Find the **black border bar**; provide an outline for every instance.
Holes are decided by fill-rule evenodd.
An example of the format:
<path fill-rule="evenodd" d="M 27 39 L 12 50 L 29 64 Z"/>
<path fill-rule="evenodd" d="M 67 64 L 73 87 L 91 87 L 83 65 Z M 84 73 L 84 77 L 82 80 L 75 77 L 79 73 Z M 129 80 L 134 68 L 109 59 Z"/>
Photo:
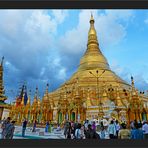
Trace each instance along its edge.
<path fill-rule="evenodd" d="M 2 1 L 0 0 L 0 9 L 62 9 L 60 8 L 65 9 L 148 9 L 148 0 L 143 1 L 137 0 L 139 1 L 127 0 L 97 0 L 99 1 L 93 0 L 88 1 L 86 0 L 51 0 L 53 1 L 47 0 L 49 1 L 45 0 L 36 1 L 34 0 L 27 1 L 19 0 L 20 1 L 4 0 Z"/>
<path fill-rule="evenodd" d="M 51 147 L 58 148 L 56 147 L 63 148 L 61 147 L 67 148 L 71 147 L 82 148 L 88 148 L 86 147 L 95 148 L 109 148 L 113 147 L 114 148 L 118 148 L 122 147 L 127 148 L 147 148 L 148 146 L 148 140 L 116 140 L 118 139 L 110 140 L 111 139 L 107 140 L 92 139 L 88 140 L 70 140 L 66 139 L 62 140 L 53 140 L 49 139 L 43 140 L 24 140 L 19 139 L 15 140 L 0 140 L 0 146 L 2 147 L 13 148 L 11 147 L 18 148 L 39 148 L 37 147 L 43 148 L 47 147 L 47 148 Z"/>

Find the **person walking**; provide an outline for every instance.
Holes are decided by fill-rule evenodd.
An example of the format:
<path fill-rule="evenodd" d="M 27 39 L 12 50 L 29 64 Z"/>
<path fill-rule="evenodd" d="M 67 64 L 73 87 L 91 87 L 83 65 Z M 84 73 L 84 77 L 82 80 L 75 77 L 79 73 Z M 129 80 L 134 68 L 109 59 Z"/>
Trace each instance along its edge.
<path fill-rule="evenodd" d="M 49 125 L 49 121 L 47 121 L 46 124 L 45 128 L 45 132 L 48 132 Z"/>
<path fill-rule="evenodd" d="M 32 132 L 36 132 L 36 127 L 37 121 L 35 120 L 33 125 L 33 129 Z"/>
<path fill-rule="evenodd" d="M 96 131 L 96 126 L 95 121 L 93 121 L 92 126 L 92 130 Z"/>
<path fill-rule="evenodd" d="M 1 128 L 2 128 L 2 134 L 1 132 L 2 139 L 5 139 L 6 137 L 5 138 L 7 130 L 7 125 L 9 125 L 11 118 L 9 116 L 7 119 L 3 121 Z"/>
<path fill-rule="evenodd" d="M 6 130 L 6 137 L 5 135 L 6 138 L 4 139 L 13 139 L 14 132 L 15 128 L 14 123 L 15 125 L 15 121 L 12 121 L 12 122 L 8 124 L 8 126 Z"/>
<path fill-rule="evenodd" d="M 88 129 L 88 125 L 89 121 L 87 120 L 85 120 L 84 127 L 86 131 Z"/>
<path fill-rule="evenodd" d="M 105 130 L 104 126 L 101 126 L 100 137 L 101 139 L 105 139 Z"/>
<path fill-rule="evenodd" d="M 48 130 L 49 133 L 53 132 L 52 131 L 52 124 L 50 119 Z"/>
<path fill-rule="evenodd" d="M 120 125 L 117 119 L 115 122 L 116 133 L 116 137 L 118 140 L 118 134 L 120 129 Z"/>
<path fill-rule="evenodd" d="M 71 123 L 71 139 L 74 139 L 75 135 L 75 130 L 73 120 Z"/>
<path fill-rule="evenodd" d="M 69 127 L 69 122 L 67 120 L 64 125 L 64 133 L 66 139 L 67 137 L 67 131 Z"/>
<path fill-rule="evenodd" d="M 138 123 L 136 123 L 134 124 L 135 128 L 136 129 L 132 129 L 131 132 L 131 139 L 144 139 L 143 130 L 142 132 L 142 127 L 139 126 Z"/>
<path fill-rule="evenodd" d="M 65 138 L 70 139 L 71 139 L 71 133 L 72 129 L 71 126 L 71 122 L 69 122 L 68 130 L 67 131 L 67 135 L 66 133 L 67 137 Z"/>
<path fill-rule="evenodd" d="M 126 124 L 122 123 L 121 125 L 122 129 L 120 129 L 118 135 L 118 139 L 130 139 L 131 135 L 131 134 L 130 130 L 126 129 Z"/>
<path fill-rule="evenodd" d="M 116 130 L 115 125 L 113 120 L 112 119 L 108 127 L 108 131 L 110 139 L 114 139 L 116 135 Z"/>
<path fill-rule="evenodd" d="M 80 131 L 81 129 L 81 139 L 85 139 L 85 133 L 84 135 L 85 129 L 84 125 L 82 125 Z"/>
<path fill-rule="evenodd" d="M 88 125 L 88 129 L 89 130 L 85 131 L 85 135 L 86 139 L 100 139 L 100 136 L 95 132 L 97 131 L 93 130 L 91 124 Z"/>
<path fill-rule="evenodd" d="M 82 138 L 81 135 L 81 124 L 79 122 L 75 131 L 75 139 L 81 139 Z"/>
<path fill-rule="evenodd" d="M 148 139 L 148 122 L 146 120 L 142 126 L 143 133 L 144 135 L 144 139 Z"/>
<path fill-rule="evenodd" d="M 25 118 L 22 125 L 22 137 L 26 136 L 25 135 L 25 131 L 27 126 L 27 120 Z"/>

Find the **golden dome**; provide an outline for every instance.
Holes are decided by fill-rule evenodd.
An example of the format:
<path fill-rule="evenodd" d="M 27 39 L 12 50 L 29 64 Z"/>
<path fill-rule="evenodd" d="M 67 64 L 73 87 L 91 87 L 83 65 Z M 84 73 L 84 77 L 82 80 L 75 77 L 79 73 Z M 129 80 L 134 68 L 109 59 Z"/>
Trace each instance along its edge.
<path fill-rule="evenodd" d="M 103 93 L 102 90 L 104 83 L 106 86 L 107 87 L 111 85 L 114 87 L 116 87 L 120 85 L 121 88 L 128 89 L 132 86 L 130 85 L 123 80 L 112 71 L 111 70 L 107 61 L 107 60 L 100 50 L 96 31 L 94 25 L 95 22 L 93 17 L 91 14 L 90 23 L 90 28 L 88 32 L 88 38 L 87 47 L 86 51 L 80 61 L 80 64 L 77 71 L 73 74 L 71 78 L 63 84 L 62 86 L 55 91 L 49 94 L 49 97 L 52 93 L 54 99 L 55 98 L 59 98 L 59 94 L 58 91 L 59 91 L 63 88 L 64 90 L 65 84 L 64 86 L 65 83 L 67 84 L 67 88 L 71 86 L 72 83 L 72 86 L 78 77 L 79 81 L 79 87 L 84 88 L 92 88 L 92 89 L 97 86 L 97 81 L 96 77 L 99 76 L 98 82 L 99 80 L 99 87 L 100 93 L 103 97 Z M 88 105 L 89 99 L 90 98 L 87 99 L 86 97 L 87 103 Z M 95 75 L 94 77 L 91 73 L 90 75 L 90 70 L 91 72 Z"/>
<path fill-rule="evenodd" d="M 94 26 L 94 22 L 95 22 L 92 15 L 91 14 L 90 24 L 90 28 L 88 34 L 88 38 L 87 49 L 85 53 L 80 62 L 80 67 L 79 65 L 78 71 L 85 70 L 89 70 L 87 69 L 91 70 L 95 68 L 104 69 L 110 70 L 109 65 L 106 59 L 103 55 L 99 48 L 99 44 L 97 38 L 97 34 Z"/>

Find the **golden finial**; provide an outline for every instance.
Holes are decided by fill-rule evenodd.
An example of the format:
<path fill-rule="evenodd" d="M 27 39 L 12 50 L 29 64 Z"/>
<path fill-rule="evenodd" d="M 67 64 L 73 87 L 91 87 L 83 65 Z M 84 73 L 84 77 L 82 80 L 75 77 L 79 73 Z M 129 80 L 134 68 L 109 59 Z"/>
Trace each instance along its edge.
<path fill-rule="evenodd" d="M 24 95 L 21 102 L 21 105 L 24 106 Z"/>
<path fill-rule="evenodd" d="M 133 76 L 131 76 L 131 80 L 132 90 L 132 94 L 135 95 L 136 89 L 135 91 L 134 80 Z"/>
<path fill-rule="evenodd" d="M 92 14 L 91 13 L 90 24 L 90 29 L 88 35 L 88 36 L 93 35 L 94 35 L 94 38 L 96 39 L 94 39 L 97 44 L 98 44 L 97 39 L 96 31 L 94 26 L 94 22 L 95 22 Z M 91 37 L 90 39 L 87 39 L 91 41 Z"/>
<path fill-rule="evenodd" d="M 92 12 L 91 11 L 91 15 L 90 22 L 92 24 L 94 24 L 95 21 L 94 20 Z"/>
<path fill-rule="evenodd" d="M 47 82 L 46 89 L 46 94 L 48 94 L 48 92 L 49 84 Z"/>
<path fill-rule="evenodd" d="M 34 98 L 34 102 L 37 102 L 38 94 L 38 87 L 36 85 L 36 89 Z"/>
<path fill-rule="evenodd" d="M 132 75 L 131 78 L 132 86 L 134 86 L 134 79 Z"/>

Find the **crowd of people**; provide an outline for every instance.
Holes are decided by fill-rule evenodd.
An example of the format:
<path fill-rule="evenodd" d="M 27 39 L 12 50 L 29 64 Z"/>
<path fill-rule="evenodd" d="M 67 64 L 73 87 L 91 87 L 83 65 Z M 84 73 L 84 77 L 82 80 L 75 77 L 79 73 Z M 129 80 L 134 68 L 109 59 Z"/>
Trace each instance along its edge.
<path fill-rule="evenodd" d="M 99 124 L 98 121 L 91 121 L 87 120 L 82 124 L 76 122 L 75 124 L 72 120 L 71 122 L 67 121 L 65 122 L 64 127 L 64 134 L 66 139 L 148 139 L 148 122 L 145 121 L 141 123 L 141 121 L 138 122 L 135 120 L 131 122 L 130 127 L 127 128 L 127 124 L 125 122 L 119 123 L 118 120 L 112 119 L 108 124 L 103 122 L 103 119 Z"/>
<path fill-rule="evenodd" d="M 70 121 L 66 120 L 64 124 L 65 125 L 59 124 L 57 124 L 56 131 L 64 131 L 63 133 L 65 137 L 65 139 L 148 139 L 148 122 L 146 121 L 140 122 L 142 121 L 135 121 L 137 120 L 132 121 L 128 126 L 127 128 L 127 124 L 124 122 L 122 122 L 122 123 L 117 120 L 113 119 L 109 120 L 103 119 L 99 122 L 98 120 L 94 120 L 92 121 L 86 120 L 82 123 Z M 15 121 L 8 117 L 8 118 L 1 121 L 1 125 L 2 133 L 1 132 L 2 137 L 0 138 L 5 139 L 13 139 L 14 132 L 15 128 Z M 51 133 L 53 128 L 53 125 L 51 121 L 47 121 L 45 127 L 45 132 Z M 28 121 L 25 118 L 24 121 L 22 123 L 22 137 L 24 137 L 27 126 Z M 37 122 L 36 120 L 35 120 L 32 126 L 32 132 L 36 132 Z"/>
<path fill-rule="evenodd" d="M 12 122 L 10 117 L 8 117 L 8 118 L 3 120 L 1 124 L 2 133 L 1 134 L 1 139 L 13 139 L 14 129 L 15 131 L 15 125 L 14 127 L 15 122 L 13 119 Z"/>

